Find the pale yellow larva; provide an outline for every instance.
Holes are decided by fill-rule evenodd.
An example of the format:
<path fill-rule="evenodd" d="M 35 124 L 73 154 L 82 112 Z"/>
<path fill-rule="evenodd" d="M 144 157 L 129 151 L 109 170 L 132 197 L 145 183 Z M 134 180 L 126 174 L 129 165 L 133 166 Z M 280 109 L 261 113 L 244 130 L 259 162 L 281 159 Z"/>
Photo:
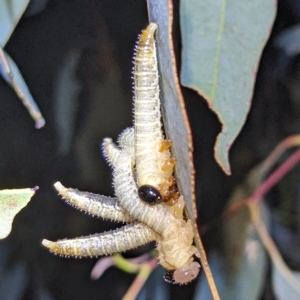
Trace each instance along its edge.
<path fill-rule="evenodd" d="M 129 224 L 118 229 L 102 233 L 71 239 L 65 239 L 54 242 L 45 239 L 41 242 L 45 247 L 49 248 L 51 252 L 68 257 L 94 257 L 106 255 L 118 252 L 123 252 L 129 249 L 133 249 L 146 244 L 152 241 L 159 239 L 154 231 L 148 227 L 141 224 Z"/>
<path fill-rule="evenodd" d="M 120 148 L 132 147 L 134 149 L 135 142 L 134 135 L 134 129 L 133 127 L 129 127 L 122 131 L 123 132 L 119 135 L 118 140 L 117 142 Z M 135 153 L 133 152 L 132 151 L 132 156 L 135 157 Z"/>
<path fill-rule="evenodd" d="M 160 262 L 165 268 L 175 270 L 181 269 L 182 267 L 187 268 L 190 266 L 195 266 L 193 256 L 197 251 L 196 247 L 192 245 L 194 236 L 190 219 L 187 221 L 183 220 L 183 216 L 176 218 L 173 214 L 170 207 L 164 204 L 160 205 L 151 206 L 143 203 L 138 197 L 136 184 L 132 170 L 131 163 L 130 150 L 126 148 L 121 151 L 114 170 L 114 183 L 116 195 L 120 204 L 126 212 L 136 220 L 145 224 L 162 237 L 161 241 L 158 245 L 158 247 Z M 197 262 L 198 270 L 199 271 L 199 265 Z"/>
<path fill-rule="evenodd" d="M 60 182 L 55 182 L 54 186 L 65 201 L 72 206 L 93 216 L 99 217 L 113 221 L 127 223 L 134 222 L 134 219 L 128 214 L 124 210 L 120 205 L 116 198 L 109 197 L 88 192 L 83 192 L 76 189 L 64 187 Z"/>
<path fill-rule="evenodd" d="M 43 240 L 43 244 L 56 254 L 79 257 L 97 256 L 129 250 L 154 240 L 156 241 L 159 259 L 161 265 L 172 272 L 171 281 L 182 284 L 188 283 L 199 274 L 200 264 L 194 261 L 194 255 L 199 255 L 196 247 L 192 245 L 194 236 L 191 221 L 183 219 L 184 199 L 180 196 L 177 203 L 171 207 L 164 203 L 152 206 L 148 205 L 139 198 L 138 187 L 153 186 L 166 198 L 175 196 L 170 191 L 175 187 L 172 176 L 175 160 L 169 156 L 170 141 L 164 140 L 161 128 L 161 122 L 157 64 L 154 36 L 156 25 L 152 23 L 141 35 L 139 39 L 136 52 L 134 73 L 135 85 L 135 119 L 134 128 L 128 128 L 122 132 L 116 146 L 110 138 L 104 139 L 103 148 L 104 155 L 113 169 L 114 185 L 117 198 L 112 198 L 76 190 L 64 188 L 59 182 L 54 185 L 67 202 L 80 209 L 91 214 L 117 221 L 127 222 L 131 224 L 109 232 L 73 239 L 67 239 L 54 242 Z"/>
<path fill-rule="evenodd" d="M 102 149 L 103 155 L 109 165 L 112 167 L 114 166 L 118 158 L 120 151 L 120 149 L 115 144 L 111 138 L 105 138 L 103 141 L 102 145 Z"/>
<path fill-rule="evenodd" d="M 134 141 L 135 143 L 134 136 L 134 128 L 130 127 L 122 131 L 118 138 L 118 145 L 115 144 L 111 138 L 105 138 L 103 141 L 102 146 L 103 154 L 108 164 L 109 164 L 113 169 L 115 165 L 120 153 L 121 149 L 125 148 L 129 148 L 131 153 L 131 156 L 132 168 L 135 164 L 135 152 Z"/>
<path fill-rule="evenodd" d="M 138 186 L 149 185 L 159 190 L 163 197 L 168 196 L 168 189 L 173 184 L 172 175 L 175 163 L 175 159 L 170 157 L 170 142 L 165 140 L 162 131 L 159 91 L 159 81 L 155 40 L 154 35 L 157 25 L 152 22 L 141 34 L 137 43 L 134 61 L 133 77 L 134 79 L 134 122 L 136 171 L 137 173 Z"/>

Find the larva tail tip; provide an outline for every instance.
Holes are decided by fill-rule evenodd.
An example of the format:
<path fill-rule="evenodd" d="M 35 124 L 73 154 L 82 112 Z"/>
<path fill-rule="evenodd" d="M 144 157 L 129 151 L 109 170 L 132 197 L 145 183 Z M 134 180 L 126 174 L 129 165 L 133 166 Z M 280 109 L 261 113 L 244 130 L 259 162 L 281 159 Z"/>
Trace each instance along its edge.
<path fill-rule="evenodd" d="M 154 32 L 157 28 L 157 24 L 155 23 L 150 23 L 147 28 L 148 30 Z"/>
<path fill-rule="evenodd" d="M 59 181 L 55 183 L 54 186 L 57 191 L 61 191 L 62 189 L 66 189 L 65 188 L 61 183 L 61 181 L 60 183 Z"/>
<path fill-rule="evenodd" d="M 150 23 L 147 28 L 143 31 L 139 39 L 140 42 L 144 43 L 148 41 L 149 43 L 154 42 L 154 33 L 157 28 L 157 25 L 154 23 Z"/>
<path fill-rule="evenodd" d="M 106 137 L 106 138 L 103 139 L 103 144 L 102 142 L 103 147 L 107 144 L 109 144 L 113 142 L 111 138 Z"/>
<path fill-rule="evenodd" d="M 51 250 L 54 246 L 55 244 L 55 242 L 50 241 L 46 239 L 43 239 L 42 241 L 42 245 Z"/>

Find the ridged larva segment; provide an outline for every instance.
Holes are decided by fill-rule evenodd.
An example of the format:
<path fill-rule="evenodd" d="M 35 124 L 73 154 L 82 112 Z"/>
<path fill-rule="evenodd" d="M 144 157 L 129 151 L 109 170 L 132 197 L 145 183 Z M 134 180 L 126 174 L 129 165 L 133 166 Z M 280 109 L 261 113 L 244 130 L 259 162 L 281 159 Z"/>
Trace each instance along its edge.
<path fill-rule="evenodd" d="M 110 232 L 54 242 L 43 240 L 43 245 L 59 255 L 80 257 L 105 255 L 132 249 L 154 240 L 157 242 L 160 264 L 168 270 L 173 270 L 173 281 L 184 284 L 195 278 L 199 274 L 200 265 L 194 261 L 193 254 L 199 255 L 195 246 L 192 245 L 194 236 L 190 219 L 186 221 L 183 218 L 184 200 L 176 191 L 176 185 L 172 175 L 175 160 L 170 157 L 169 147 L 171 142 L 163 139 L 163 134 L 161 128 L 161 121 L 156 53 L 154 35 L 156 24 L 150 24 L 140 37 L 137 47 L 134 72 L 135 86 L 135 127 L 124 130 L 119 137 L 119 146 L 115 145 L 111 139 L 105 139 L 103 145 L 103 151 L 108 161 L 114 169 L 114 183 L 117 199 L 66 188 L 59 183 L 54 184 L 62 196 L 72 205 L 90 214 L 117 221 L 130 222 L 131 224 Z M 179 200 L 172 207 L 163 203 L 155 206 L 150 206 L 139 199 L 137 185 L 151 185 L 159 190 L 162 196 L 170 200 Z"/>
<path fill-rule="evenodd" d="M 103 154 L 106 159 L 106 160 L 111 167 L 114 167 L 118 158 L 121 149 L 124 148 L 130 148 L 132 161 L 132 167 L 135 163 L 135 159 L 134 138 L 134 128 L 130 127 L 128 128 L 127 128 L 119 135 L 118 140 L 118 146 L 115 144 L 111 138 L 105 138 L 103 141 L 102 146 Z"/>
<path fill-rule="evenodd" d="M 137 192 L 137 187 L 135 182 L 131 165 L 130 150 L 126 148 L 121 151 L 114 172 L 114 180 L 115 192 L 120 204 L 124 209 L 129 214 L 135 219 L 145 224 L 152 229 L 163 238 L 158 244 L 158 247 L 160 263 L 167 269 L 178 269 L 184 266 L 189 262 L 193 262 L 192 256 L 197 252 L 196 248 L 192 246 L 194 234 L 193 234 L 191 222 L 183 220 L 181 216 L 174 217 L 171 208 L 165 204 L 152 206 L 145 204 L 139 199 Z M 182 209 L 182 205 L 184 205 L 183 196 L 178 204 L 179 216 Z"/>
<path fill-rule="evenodd" d="M 118 144 L 120 148 L 134 147 L 135 144 L 134 129 L 133 127 L 129 127 L 122 131 L 123 132 L 119 135 L 118 140 Z M 133 156 L 135 156 L 134 154 Z"/>
<path fill-rule="evenodd" d="M 65 239 L 54 242 L 44 239 L 41 243 L 51 251 L 57 254 L 69 257 L 92 257 L 112 254 L 118 252 L 123 252 L 143 245 L 155 240 L 159 239 L 156 233 L 148 227 L 141 224 L 130 224 L 115 230 L 103 233 L 86 236 L 73 239 Z"/>
<path fill-rule="evenodd" d="M 159 234 L 161 234 L 163 227 L 170 223 L 168 220 L 169 217 L 173 218 L 170 213 L 170 208 L 166 206 L 158 205 L 150 207 L 149 205 L 145 204 L 140 200 L 138 196 L 136 183 L 134 178 L 133 171 L 131 165 L 131 160 L 130 149 L 126 148 L 121 151 L 121 152 L 117 161 L 113 176 L 114 180 L 115 193 L 121 206 L 123 207 L 125 211 L 135 219 L 147 225 Z"/>
<path fill-rule="evenodd" d="M 152 22 L 141 34 L 136 47 L 136 52 L 134 60 L 134 118 L 135 140 L 135 153 L 137 178 L 139 186 L 146 185 L 151 185 L 160 191 L 163 190 L 162 195 L 171 185 L 168 180 L 172 174 L 175 161 L 173 158 L 171 168 L 169 163 L 170 154 L 169 150 L 161 147 L 164 140 L 162 129 L 159 93 L 159 79 L 157 65 L 156 49 L 154 35 L 157 25 Z"/>
<path fill-rule="evenodd" d="M 118 144 L 121 149 L 128 148 L 130 149 L 132 168 L 135 164 L 135 143 L 134 128 L 132 127 L 128 128 L 127 128 L 119 135 L 118 140 Z"/>
<path fill-rule="evenodd" d="M 115 164 L 120 152 L 120 149 L 114 144 L 112 139 L 110 138 L 105 138 L 103 141 L 102 145 L 103 155 L 108 163 L 109 165 L 113 167 Z"/>
<path fill-rule="evenodd" d="M 87 192 L 83 192 L 76 189 L 68 188 L 64 187 L 60 182 L 53 184 L 57 190 L 64 199 L 66 201 L 73 206 L 78 209 L 90 214 L 91 215 L 114 221 L 120 222 L 129 223 L 134 221 L 132 217 L 123 210 L 116 198 L 114 198 Z"/>

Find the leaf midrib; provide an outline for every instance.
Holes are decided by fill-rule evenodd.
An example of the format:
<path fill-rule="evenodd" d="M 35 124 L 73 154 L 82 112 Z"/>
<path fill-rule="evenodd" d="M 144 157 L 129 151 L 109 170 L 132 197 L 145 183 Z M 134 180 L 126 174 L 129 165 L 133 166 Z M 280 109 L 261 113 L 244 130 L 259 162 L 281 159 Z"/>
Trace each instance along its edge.
<path fill-rule="evenodd" d="M 226 0 L 223 0 L 222 3 L 221 8 L 220 21 L 219 30 L 217 38 L 216 58 L 215 59 L 214 70 L 212 87 L 211 92 L 211 101 L 214 101 L 215 97 L 215 94 L 218 82 L 218 75 L 220 59 L 220 54 L 222 41 L 222 37 L 224 26 L 225 20 L 225 16 Z"/>

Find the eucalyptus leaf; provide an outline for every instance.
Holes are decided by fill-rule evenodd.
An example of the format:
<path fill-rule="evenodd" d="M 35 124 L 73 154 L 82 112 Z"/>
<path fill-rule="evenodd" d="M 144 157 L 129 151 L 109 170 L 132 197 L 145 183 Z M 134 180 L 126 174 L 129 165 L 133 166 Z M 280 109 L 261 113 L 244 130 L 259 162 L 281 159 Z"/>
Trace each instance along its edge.
<path fill-rule="evenodd" d="M 33 188 L 4 190 L 0 190 L 0 239 L 7 237 L 11 231 L 13 219 L 19 211 L 27 205 L 31 198 L 35 193 L 38 187 Z"/>
<path fill-rule="evenodd" d="M 11 35 L 24 12 L 30 0 L 0 0 L 0 73 L 5 80 L 10 84 L 15 91 L 19 98 L 27 109 L 35 122 L 35 126 L 37 129 L 41 128 L 45 125 L 45 121 L 28 88 L 16 64 L 11 58 L 3 49 Z"/>
<path fill-rule="evenodd" d="M 197 212 L 195 200 L 194 188 L 195 184 L 194 179 L 194 169 L 192 155 L 193 148 L 190 128 L 183 98 L 180 90 L 171 36 L 171 29 L 173 20 L 171 15 L 168 1 L 148 0 L 149 16 L 149 21 L 156 23 L 158 27 L 155 38 L 157 42 L 157 48 L 158 62 L 160 74 L 161 96 L 164 126 L 166 134 L 172 141 L 172 151 L 176 159 L 176 178 L 178 183 L 179 189 L 184 196 L 187 210 L 191 219 L 197 219 Z"/>
<path fill-rule="evenodd" d="M 247 114 L 251 106 L 251 99 L 259 61 L 265 44 L 270 34 L 276 11 L 276 0 L 255 0 L 249 1 L 233 0 L 229 1 L 191 0 L 180 1 L 180 20 L 183 46 L 182 57 L 181 80 L 182 84 L 195 90 L 206 99 L 210 107 L 218 116 L 223 127 L 215 145 L 215 155 L 216 159 L 226 173 L 230 175 L 230 167 L 228 159 L 228 152 L 246 120 Z"/>
<path fill-rule="evenodd" d="M 291 282 L 282 274 L 281 270 L 278 269 L 275 264 L 273 264 L 272 275 L 272 283 L 274 292 L 277 298 L 275 299 L 279 300 L 283 300 L 287 299 L 292 300 L 296 300 L 300 299 L 300 272 L 292 271 L 294 278 L 298 281 L 298 285 L 291 284 Z"/>
<path fill-rule="evenodd" d="M 0 46 L 4 47 L 7 42 L 24 12 L 29 2 L 29 0 L 0 0 Z"/>
<path fill-rule="evenodd" d="M 158 28 L 156 33 L 158 64 L 161 77 L 160 76 L 162 112 L 166 136 L 172 140 L 172 153 L 176 159 L 176 163 L 175 174 L 179 190 L 184 197 L 186 208 L 187 217 L 191 220 L 194 232 L 194 240 L 199 252 L 201 262 L 212 294 L 214 299 L 220 299 L 206 256 L 198 230 L 196 221 L 197 215 L 197 211 L 195 197 L 195 183 L 193 159 L 193 149 L 191 133 L 184 102 L 179 83 L 173 46 L 172 39 L 173 9 L 171 1 L 163 0 L 148 0 L 149 21 L 157 24 Z"/>
<path fill-rule="evenodd" d="M 45 121 L 29 90 L 16 64 L 8 54 L 0 47 L 0 73 L 5 80 L 9 83 L 16 93 L 23 104 L 27 109 L 29 113 L 35 122 L 35 126 L 37 129 L 41 128 L 45 125 Z"/>

